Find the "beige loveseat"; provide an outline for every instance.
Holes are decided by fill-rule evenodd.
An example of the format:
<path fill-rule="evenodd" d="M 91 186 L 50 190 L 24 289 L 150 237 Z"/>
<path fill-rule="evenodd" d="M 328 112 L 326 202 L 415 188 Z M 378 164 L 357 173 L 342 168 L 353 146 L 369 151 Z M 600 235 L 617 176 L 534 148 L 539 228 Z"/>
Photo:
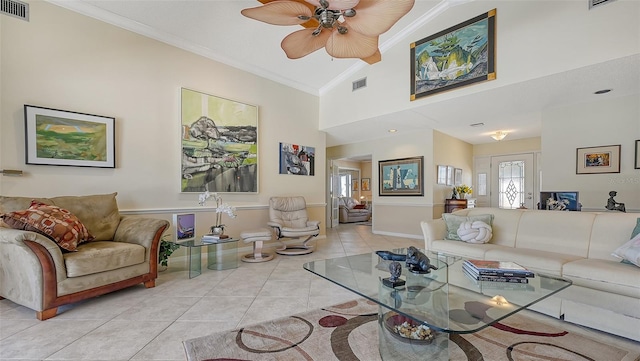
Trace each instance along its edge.
<path fill-rule="evenodd" d="M 369 220 L 371 216 L 371 211 L 369 207 L 364 205 L 360 205 L 358 201 L 353 198 L 349 197 L 339 197 L 339 222 L 341 223 L 360 222 Z"/>
<path fill-rule="evenodd" d="M 159 240 L 170 223 L 165 220 L 120 215 L 116 201 L 116 193 L 100 195 L 82 196 L 66 196 L 50 198 L 37 198 L 36 201 L 68 210 L 82 222 L 94 239 L 78 245 L 75 251 L 66 251 L 50 238 L 36 232 L 10 228 L 5 223 L 0 229 L 0 299 L 5 298 L 36 311 L 37 319 L 44 320 L 55 316 L 59 306 L 71 303 L 142 283 L 148 288 L 154 287 L 157 276 L 157 261 Z M 29 208 L 33 197 L 0 197 L 0 215 Z"/>
<path fill-rule="evenodd" d="M 611 255 L 614 250 L 629 241 L 640 214 L 615 212 L 572 212 L 537 210 L 508 210 L 493 208 L 473 208 L 453 212 L 457 216 L 493 215 L 492 228 L 493 238 L 486 244 L 476 244 L 446 239 L 447 225 L 443 219 L 421 222 L 425 240 L 425 246 L 427 250 L 478 259 L 513 261 L 535 271 L 564 277 L 573 280 L 573 285 L 555 295 L 532 306 L 534 310 L 574 323 L 640 341 L 640 267 L 622 262 Z"/>

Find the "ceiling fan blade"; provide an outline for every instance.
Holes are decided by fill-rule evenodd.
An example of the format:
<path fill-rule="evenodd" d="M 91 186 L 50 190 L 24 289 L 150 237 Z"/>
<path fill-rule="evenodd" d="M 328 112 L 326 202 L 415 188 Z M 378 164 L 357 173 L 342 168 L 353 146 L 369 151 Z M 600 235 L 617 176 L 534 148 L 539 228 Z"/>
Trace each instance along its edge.
<path fill-rule="evenodd" d="M 362 34 L 370 36 L 377 36 L 389 30 L 396 22 L 410 11 L 414 4 L 415 0 L 395 0 L 391 1 L 385 0 L 361 0 L 356 9 L 356 16 L 347 19 L 346 21 L 353 30 Z"/>
<path fill-rule="evenodd" d="M 305 56 L 325 46 L 327 39 L 331 36 L 331 31 L 323 31 L 317 36 L 311 35 L 316 29 L 304 29 L 291 33 L 282 40 L 281 45 L 282 48 L 285 52 L 288 58 L 293 59 L 297 59 Z"/>
<path fill-rule="evenodd" d="M 309 18 L 313 15 L 310 9 L 305 5 L 295 1 L 280 0 L 270 2 L 258 7 L 243 9 L 240 14 L 250 18 L 274 25 L 298 25 L 306 22 L 309 19 L 302 19 L 298 16 L 303 16 Z"/>
<path fill-rule="evenodd" d="M 337 29 L 332 31 L 325 47 L 327 52 L 332 56 L 336 58 L 367 58 L 375 54 L 378 49 L 378 36 L 373 37 L 364 35 L 350 29 L 344 24 L 348 29 L 347 34 L 340 34 Z"/>
<path fill-rule="evenodd" d="M 381 54 L 379 50 L 377 50 L 373 55 L 365 58 L 361 58 L 361 59 L 370 65 L 374 64 L 380 61 L 381 61 Z"/>
<path fill-rule="evenodd" d="M 355 7 L 361 0 L 328 0 L 329 4 L 328 9 L 333 10 L 342 10 L 351 9 Z M 304 0 L 307 2 L 317 7 L 322 8 L 319 0 Z"/>

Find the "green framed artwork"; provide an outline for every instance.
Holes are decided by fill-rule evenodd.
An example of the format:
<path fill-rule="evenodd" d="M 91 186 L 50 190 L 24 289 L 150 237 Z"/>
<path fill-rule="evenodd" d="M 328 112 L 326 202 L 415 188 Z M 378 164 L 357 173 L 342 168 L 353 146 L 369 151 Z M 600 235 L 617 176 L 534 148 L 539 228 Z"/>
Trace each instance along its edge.
<path fill-rule="evenodd" d="M 258 193 L 258 107 L 188 89 L 181 88 L 181 192 L 202 192 L 206 191 L 224 193 Z"/>
<path fill-rule="evenodd" d="M 379 161 L 379 196 L 421 196 L 424 194 L 423 167 L 424 157 L 419 157 L 405 158 L 390 160 Z"/>
<path fill-rule="evenodd" d="M 495 46 L 496 8 L 490 11 L 415 42 L 410 45 L 411 76 L 410 97 L 411 101 L 421 97 L 427 96 L 484 81 L 496 79 L 495 60 Z"/>
<path fill-rule="evenodd" d="M 25 121 L 25 128 L 26 164 L 110 168 L 115 168 L 115 118 L 29 105 L 24 105 Z"/>

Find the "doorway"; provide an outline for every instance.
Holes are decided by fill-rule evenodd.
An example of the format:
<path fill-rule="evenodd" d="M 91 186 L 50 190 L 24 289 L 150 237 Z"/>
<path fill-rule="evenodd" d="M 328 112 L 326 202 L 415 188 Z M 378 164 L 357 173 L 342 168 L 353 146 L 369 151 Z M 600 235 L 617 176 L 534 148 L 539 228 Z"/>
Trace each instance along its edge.
<path fill-rule="evenodd" d="M 536 195 L 540 188 L 535 176 L 538 172 L 534 153 L 517 154 L 485 157 L 475 159 L 476 171 L 475 177 L 476 183 L 476 194 L 478 206 L 493 207 L 508 209 L 514 209 L 524 207 L 535 210 Z"/>

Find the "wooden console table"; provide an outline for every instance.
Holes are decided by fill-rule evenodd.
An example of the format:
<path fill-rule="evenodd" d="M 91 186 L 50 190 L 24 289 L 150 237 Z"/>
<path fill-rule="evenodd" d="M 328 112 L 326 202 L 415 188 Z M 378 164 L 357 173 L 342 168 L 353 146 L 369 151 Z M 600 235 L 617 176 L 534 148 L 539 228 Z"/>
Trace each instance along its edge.
<path fill-rule="evenodd" d="M 445 202 L 445 213 L 451 213 L 457 210 L 464 209 L 468 208 L 467 207 L 467 199 L 446 199 Z"/>

